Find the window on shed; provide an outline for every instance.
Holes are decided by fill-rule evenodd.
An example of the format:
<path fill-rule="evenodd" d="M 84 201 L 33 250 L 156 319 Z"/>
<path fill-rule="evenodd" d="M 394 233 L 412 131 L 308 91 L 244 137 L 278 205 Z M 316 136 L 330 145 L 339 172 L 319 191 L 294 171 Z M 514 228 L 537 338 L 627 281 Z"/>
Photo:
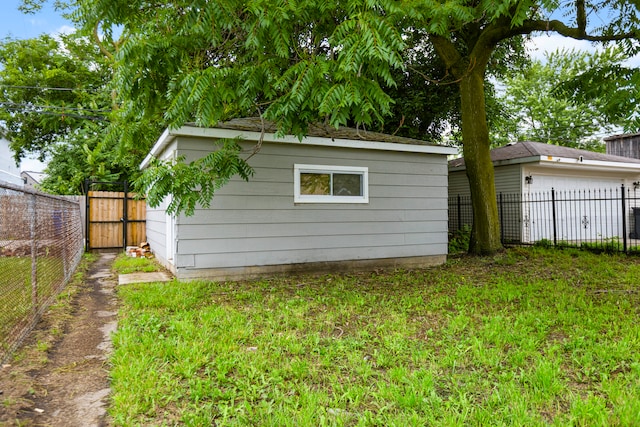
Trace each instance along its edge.
<path fill-rule="evenodd" d="M 294 185 L 295 189 L 294 198 L 295 203 L 368 203 L 368 168 L 362 167 L 329 166 L 323 165 L 294 165 Z"/>

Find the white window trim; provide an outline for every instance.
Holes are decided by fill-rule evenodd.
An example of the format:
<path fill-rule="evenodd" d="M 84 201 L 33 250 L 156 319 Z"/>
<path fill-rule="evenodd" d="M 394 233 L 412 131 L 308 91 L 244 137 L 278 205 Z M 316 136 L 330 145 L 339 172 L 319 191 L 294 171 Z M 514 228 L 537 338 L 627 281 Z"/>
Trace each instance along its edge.
<path fill-rule="evenodd" d="M 294 164 L 294 203 L 320 203 L 365 204 L 369 203 L 368 178 L 368 167 L 343 166 L 323 165 Z M 300 194 L 300 175 L 307 172 L 316 173 L 350 173 L 362 175 L 363 196 L 354 196 L 314 195 L 306 195 Z"/>

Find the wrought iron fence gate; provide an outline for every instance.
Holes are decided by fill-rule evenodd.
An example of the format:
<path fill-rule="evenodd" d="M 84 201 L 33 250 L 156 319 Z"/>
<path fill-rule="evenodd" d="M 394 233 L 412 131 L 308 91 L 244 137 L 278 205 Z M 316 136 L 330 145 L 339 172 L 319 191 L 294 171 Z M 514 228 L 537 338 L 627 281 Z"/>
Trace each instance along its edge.
<path fill-rule="evenodd" d="M 548 192 L 517 194 L 499 193 L 497 199 L 501 235 L 503 244 L 523 245 L 542 243 L 556 245 L 584 246 L 589 245 L 624 252 L 640 248 L 640 189 L 629 189 L 623 185 L 619 188 L 611 189 L 560 191 L 552 189 Z M 473 224 L 473 214 L 470 196 L 456 195 L 449 198 L 449 232 L 454 233 Z"/>

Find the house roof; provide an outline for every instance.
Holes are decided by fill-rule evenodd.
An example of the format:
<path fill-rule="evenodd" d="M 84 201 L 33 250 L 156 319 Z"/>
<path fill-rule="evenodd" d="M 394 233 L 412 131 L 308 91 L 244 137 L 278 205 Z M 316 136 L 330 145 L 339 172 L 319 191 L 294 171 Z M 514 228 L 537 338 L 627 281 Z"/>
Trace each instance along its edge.
<path fill-rule="evenodd" d="M 616 134 L 602 139 L 605 141 L 612 141 L 621 139 L 625 139 L 634 138 L 640 136 L 640 133 L 629 133 L 625 134 Z"/>
<path fill-rule="evenodd" d="M 27 171 L 21 171 L 20 173 L 22 177 L 28 176 L 29 177 L 34 181 L 37 183 L 41 183 L 43 179 L 47 176 L 46 174 L 41 172 Z"/>
<path fill-rule="evenodd" d="M 141 170 L 147 167 L 153 157 L 158 155 L 176 136 L 185 136 L 207 138 L 239 138 L 250 141 L 258 141 L 310 145 L 341 148 L 352 148 L 448 155 L 457 153 L 457 149 L 414 139 L 346 127 L 334 128 L 330 126 L 318 125 L 310 125 L 306 136 L 301 140 L 292 135 L 277 136 L 277 129 L 273 123 L 256 118 L 242 118 L 220 123 L 216 126 L 211 128 L 200 127 L 193 124 L 187 124 L 175 130 L 169 129 L 165 130 L 140 166 Z"/>
<path fill-rule="evenodd" d="M 416 145 L 441 146 L 440 145 L 420 140 L 392 135 L 360 129 L 351 128 L 342 126 L 337 128 L 328 125 L 318 124 L 310 124 L 307 133 L 307 137 L 320 137 L 338 139 L 370 141 L 374 141 Z M 266 133 L 277 133 L 277 127 L 274 122 L 263 121 L 258 117 L 252 117 L 248 118 L 239 118 L 219 123 L 216 128 L 244 131 L 257 132 L 262 132 L 263 126 Z M 196 126 L 193 124 L 188 124 L 188 126 Z"/>
<path fill-rule="evenodd" d="M 587 162 L 593 165 L 593 162 L 604 163 L 637 164 L 640 168 L 640 159 L 636 159 L 599 153 L 590 151 L 543 143 L 527 141 L 507 145 L 491 150 L 491 161 L 496 165 L 507 163 L 525 163 L 545 161 L 559 161 L 563 159 L 571 159 L 581 163 Z M 465 165 L 463 157 L 449 161 L 449 168 L 464 168 Z"/>

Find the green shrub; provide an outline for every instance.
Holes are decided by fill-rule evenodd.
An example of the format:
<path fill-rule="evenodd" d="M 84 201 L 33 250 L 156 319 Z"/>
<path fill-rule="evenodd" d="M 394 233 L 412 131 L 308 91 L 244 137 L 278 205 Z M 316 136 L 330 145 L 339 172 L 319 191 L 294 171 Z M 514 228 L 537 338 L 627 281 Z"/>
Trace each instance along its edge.
<path fill-rule="evenodd" d="M 620 252 L 622 248 L 622 244 L 617 236 L 612 238 L 606 239 L 599 242 L 583 242 L 580 247 L 585 250 L 596 253 L 605 253 L 610 254 Z"/>
<path fill-rule="evenodd" d="M 534 243 L 534 247 L 549 248 L 553 247 L 554 246 L 552 241 L 548 239 L 544 238 L 540 240 L 539 240 Z"/>
<path fill-rule="evenodd" d="M 468 251 L 471 233 L 471 227 L 466 224 L 463 227 L 453 233 L 450 234 L 448 249 L 450 254 L 466 253 Z"/>

